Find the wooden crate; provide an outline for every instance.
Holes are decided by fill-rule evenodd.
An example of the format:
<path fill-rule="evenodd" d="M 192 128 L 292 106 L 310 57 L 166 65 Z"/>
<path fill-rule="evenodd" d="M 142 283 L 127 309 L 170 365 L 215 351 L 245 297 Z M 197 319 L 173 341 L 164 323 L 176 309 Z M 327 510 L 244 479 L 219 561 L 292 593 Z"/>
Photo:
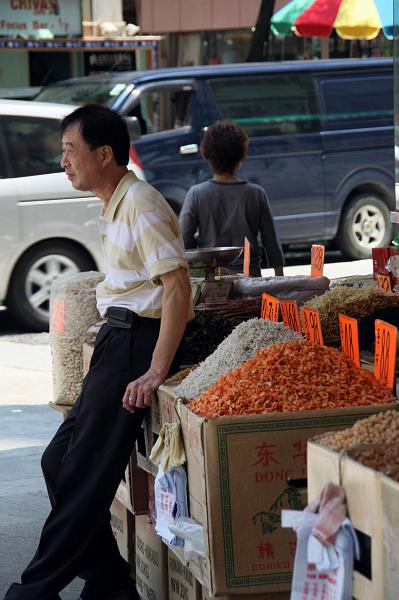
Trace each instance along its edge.
<path fill-rule="evenodd" d="M 353 460 L 344 452 L 339 453 L 318 444 L 321 438 L 308 441 L 308 492 L 310 501 L 316 498 L 327 483 L 332 482 L 344 488 L 347 500 L 348 514 L 353 526 L 357 532 L 361 548 L 361 560 L 355 564 L 353 580 L 353 597 L 357 600 L 394 600 L 398 599 L 399 579 L 399 561 L 396 556 L 399 545 L 399 484 L 391 479 Z"/>

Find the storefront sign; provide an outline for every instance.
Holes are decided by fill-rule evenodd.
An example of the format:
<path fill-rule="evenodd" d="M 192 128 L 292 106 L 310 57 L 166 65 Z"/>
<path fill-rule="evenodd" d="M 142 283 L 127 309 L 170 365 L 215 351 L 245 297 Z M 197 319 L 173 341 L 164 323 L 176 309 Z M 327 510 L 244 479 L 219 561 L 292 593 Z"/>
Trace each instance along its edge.
<path fill-rule="evenodd" d="M 301 335 L 302 335 L 302 330 L 299 312 L 298 306 L 296 300 L 287 300 L 280 302 L 281 311 L 284 324 Z"/>
<path fill-rule="evenodd" d="M 342 350 L 345 354 L 351 358 L 356 366 L 360 367 L 359 339 L 358 336 L 358 327 L 356 319 L 339 314 L 340 334 Z"/>
<path fill-rule="evenodd" d="M 0 36 L 13 37 L 18 35 L 24 37 L 37 37 L 39 30 L 48 30 L 55 36 L 77 36 L 81 35 L 82 26 L 81 23 L 81 0 L 0 0 Z"/>
<path fill-rule="evenodd" d="M 311 252 L 311 277 L 318 277 L 323 276 L 324 264 L 324 259 L 325 249 L 323 245 L 312 245 Z"/>
<path fill-rule="evenodd" d="M 397 331 L 396 327 L 381 320 L 375 320 L 375 351 L 374 374 L 376 378 L 383 381 L 391 389 L 393 388 L 395 371 L 396 349 Z"/>
<path fill-rule="evenodd" d="M 272 321 L 277 322 L 279 317 L 279 306 L 280 302 L 279 299 L 265 293 L 263 293 L 262 297 L 261 318 Z"/>
<path fill-rule="evenodd" d="M 321 324 L 319 314 L 316 309 L 303 308 L 302 312 L 304 331 L 306 339 L 309 342 L 318 344 L 323 346 L 323 338 L 321 328 Z"/>

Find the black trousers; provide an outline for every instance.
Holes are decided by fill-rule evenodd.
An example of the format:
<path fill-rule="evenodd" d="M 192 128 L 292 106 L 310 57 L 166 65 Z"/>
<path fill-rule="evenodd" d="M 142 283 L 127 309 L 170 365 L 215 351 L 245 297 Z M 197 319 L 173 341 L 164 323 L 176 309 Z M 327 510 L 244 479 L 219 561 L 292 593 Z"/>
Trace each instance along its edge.
<path fill-rule="evenodd" d="M 21 576 L 21 584 L 12 584 L 4 600 L 56 600 L 61 590 L 77 576 L 86 579 L 91 587 L 104 591 L 119 589 L 122 581 L 128 577 L 129 567 L 120 555 L 111 529 L 109 509 L 128 462 L 144 416 L 145 409 L 131 414 L 122 407 L 122 398 L 128 383 L 148 371 L 159 332 L 160 320 L 137 317 L 131 329 L 121 329 L 103 325 L 97 337 L 89 371 L 84 380 L 80 396 L 67 419 L 60 427 L 42 456 L 42 467 L 52 507 L 50 514 L 44 525 L 36 554 Z"/>

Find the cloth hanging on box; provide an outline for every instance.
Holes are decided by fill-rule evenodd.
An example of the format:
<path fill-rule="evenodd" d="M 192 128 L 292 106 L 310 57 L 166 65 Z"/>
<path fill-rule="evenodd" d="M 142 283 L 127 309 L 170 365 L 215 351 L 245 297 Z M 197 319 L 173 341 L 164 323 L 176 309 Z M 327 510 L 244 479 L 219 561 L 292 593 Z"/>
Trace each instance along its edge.
<path fill-rule="evenodd" d="M 154 491 L 156 511 L 156 522 L 155 529 L 158 535 L 164 538 L 170 545 L 183 546 L 185 541 L 170 531 L 169 526 L 174 523 L 176 519 L 183 517 L 188 517 L 187 484 L 187 477 L 184 467 L 180 466 L 164 472 L 160 464 L 155 480 Z"/>
<path fill-rule="evenodd" d="M 342 488 L 333 484 L 328 484 L 323 490 L 321 496 L 303 511 L 282 510 L 282 526 L 296 528 L 297 536 L 297 546 L 291 595 L 291 600 L 302 600 L 305 596 L 317 600 L 325 598 L 334 598 L 334 600 L 352 600 L 352 579 L 354 558 L 359 558 L 360 552 L 356 535 L 350 521 L 346 516 L 345 494 Z"/>
<path fill-rule="evenodd" d="M 164 472 L 174 468 L 179 467 L 187 461 L 181 434 L 181 427 L 179 423 L 165 423 L 161 428 L 158 439 L 154 445 L 150 455 L 150 460 L 156 464 L 161 466 Z"/>

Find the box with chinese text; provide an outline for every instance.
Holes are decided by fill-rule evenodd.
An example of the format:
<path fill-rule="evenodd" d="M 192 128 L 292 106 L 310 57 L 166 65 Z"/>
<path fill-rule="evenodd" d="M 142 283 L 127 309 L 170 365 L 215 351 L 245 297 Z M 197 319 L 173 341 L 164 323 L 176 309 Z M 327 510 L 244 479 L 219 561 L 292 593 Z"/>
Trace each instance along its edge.
<path fill-rule="evenodd" d="M 268 594 L 274 592 L 284 592 L 290 589 L 296 545 L 295 532 L 280 527 L 281 509 L 302 509 L 307 502 L 307 440 L 313 436 L 352 425 L 356 420 L 392 406 L 353 407 L 333 410 L 307 411 L 233 417 L 201 418 L 191 412 L 188 405 L 179 402 L 178 406 L 187 458 L 187 464 L 190 516 L 203 524 L 206 556 L 206 568 L 202 583 L 215 595 L 256 594 Z"/>

